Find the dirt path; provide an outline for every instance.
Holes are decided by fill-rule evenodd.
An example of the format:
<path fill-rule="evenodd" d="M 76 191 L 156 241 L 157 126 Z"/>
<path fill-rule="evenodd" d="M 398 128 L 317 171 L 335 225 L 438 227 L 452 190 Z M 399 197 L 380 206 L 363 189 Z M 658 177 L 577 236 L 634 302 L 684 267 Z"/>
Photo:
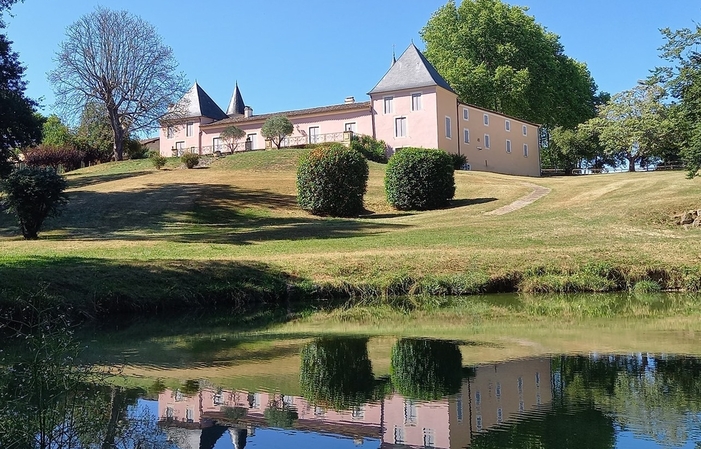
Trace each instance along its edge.
<path fill-rule="evenodd" d="M 522 183 L 522 185 L 530 187 L 534 189 L 531 193 L 523 197 L 522 197 L 510 204 L 489 212 L 486 212 L 485 215 L 504 215 L 522 208 L 532 203 L 550 193 L 551 189 L 531 183 Z"/>

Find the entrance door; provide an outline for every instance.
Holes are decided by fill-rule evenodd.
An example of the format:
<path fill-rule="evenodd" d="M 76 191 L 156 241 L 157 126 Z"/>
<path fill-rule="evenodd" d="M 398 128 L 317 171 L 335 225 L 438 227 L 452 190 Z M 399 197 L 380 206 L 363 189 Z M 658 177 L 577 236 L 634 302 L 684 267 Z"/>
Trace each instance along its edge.
<path fill-rule="evenodd" d="M 316 126 L 314 127 L 310 127 L 309 130 L 309 143 L 311 144 L 320 142 L 319 141 L 319 128 L 320 127 Z"/>

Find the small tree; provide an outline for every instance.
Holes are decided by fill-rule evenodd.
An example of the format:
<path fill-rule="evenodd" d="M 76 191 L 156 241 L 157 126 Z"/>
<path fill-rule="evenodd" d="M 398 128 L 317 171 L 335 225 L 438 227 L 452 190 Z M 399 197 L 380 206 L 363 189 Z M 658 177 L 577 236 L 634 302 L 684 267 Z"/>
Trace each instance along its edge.
<path fill-rule="evenodd" d="M 67 181 L 52 168 L 27 167 L 12 172 L 3 182 L 2 186 L 5 196 L 2 202 L 8 213 L 13 213 L 17 217 L 23 237 L 27 239 L 37 239 L 40 228 L 47 217 L 54 216 L 60 214 L 60 209 L 67 201 L 64 191 L 67 187 Z"/>
<path fill-rule="evenodd" d="M 292 134 L 294 129 L 293 125 L 287 117 L 280 115 L 276 115 L 267 119 L 263 125 L 261 131 L 262 136 L 271 140 L 274 145 L 279 149 L 285 137 Z"/>
<path fill-rule="evenodd" d="M 365 158 L 359 153 L 340 144 L 333 144 L 329 146 L 319 147 L 304 154 L 300 159 L 297 174 L 298 203 L 302 208 L 316 215 L 347 216 L 356 215 L 363 211 L 363 198 L 366 191 L 369 172 L 368 164 Z"/>
<path fill-rule="evenodd" d="M 192 169 L 199 164 L 199 155 L 194 153 L 186 153 L 181 156 L 181 161 L 185 164 L 188 169 Z"/>
<path fill-rule="evenodd" d="M 220 137 L 223 141 L 229 152 L 234 153 L 237 149 L 239 145 L 239 141 L 246 136 L 246 132 L 234 125 L 231 125 L 226 128 L 220 133 Z"/>
<path fill-rule="evenodd" d="M 455 190 L 453 160 L 449 154 L 441 150 L 417 148 L 406 148 L 391 157 L 388 163 L 384 182 L 388 202 L 398 210 L 427 210 L 445 206 L 454 196 Z"/>
<path fill-rule="evenodd" d="M 387 163 L 387 157 L 385 152 L 387 147 L 386 143 L 384 141 L 375 139 L 373 137 L 365 135 L 353 135 L 350 145 L 351 148 L 361 153 L 368 160 L 380 163 Z"/>

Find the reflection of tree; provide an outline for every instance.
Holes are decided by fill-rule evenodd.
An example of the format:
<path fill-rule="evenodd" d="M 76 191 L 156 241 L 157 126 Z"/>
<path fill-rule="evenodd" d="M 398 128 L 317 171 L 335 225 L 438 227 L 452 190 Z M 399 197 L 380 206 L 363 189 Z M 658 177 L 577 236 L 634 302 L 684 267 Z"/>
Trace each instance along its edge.
<path fill-rule="evenodd" d="M 400 394 L 410 398 L 429 400 L 438 399 L 448 395 L 457 393 L 460 389 L 462 381 L 462 360 L 460 350 L 455 343 L 445 341 L 424 339 L 403 339 L 398 341 L 392 350 L 390 374 L 393 385 Z"/>
<path fill-rule="evenodd" d="M 282 400 L 274 400 L 269 403 L 264 413 L 265 418 L 268 426 L 276 428 L 289 429 L 293 427 L 298 418 L 298 413 L 296 409 L 288 405 Z"/>
<path fill-rule="evenodd" d="M 368 355 L 366 338 L 320 338 L 304 346 L 301 353 L 300 384 L 303 396 L 312 403 L 331 407 L 341 410 L 347 410 L 353 406 L 366 402 L 372 398 L 374 379 L 372 368 Z"/>

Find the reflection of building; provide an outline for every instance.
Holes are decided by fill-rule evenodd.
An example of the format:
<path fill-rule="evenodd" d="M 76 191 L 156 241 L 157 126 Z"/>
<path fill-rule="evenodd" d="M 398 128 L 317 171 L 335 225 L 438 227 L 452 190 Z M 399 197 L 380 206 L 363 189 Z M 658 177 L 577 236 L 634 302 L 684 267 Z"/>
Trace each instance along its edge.
<path fill-rule="evenodd" d="M 250 439 L 253 435 L 255 427 L 268 427 L 264 411 L 271 406 L 295 408 L 299 417 L 294 424 L 295 429 L 343 436 L 351 438 L 382 438 L 382 448 L 409 447 L 468 448 L 474 434 L 516 420 L 552 400 L 550 359 L 543 358 L 514 361 L 477 367 L 474 377 L 464 380 L 460 392 L 448 398 L 430 402 L 416 401 L 394 394 L 375 404 L 366 404 L 349 411 L 335 411 L 310 404 L 304 398 L 277 394 L 205 389 L 188 398 L 176 391 L 167 390 L 159 395 L 159 418 L 168 426 L 191 430 L 189 448 L 196 448 L 197 436 L 200 428 L 208 429 L 216 422 L 231 422 L 235 415 L 239 429 L 228 429 L 231 436 L 245 428 Z M 241 449 L 241 444 L 232 442 L 232 446 Z"/>

